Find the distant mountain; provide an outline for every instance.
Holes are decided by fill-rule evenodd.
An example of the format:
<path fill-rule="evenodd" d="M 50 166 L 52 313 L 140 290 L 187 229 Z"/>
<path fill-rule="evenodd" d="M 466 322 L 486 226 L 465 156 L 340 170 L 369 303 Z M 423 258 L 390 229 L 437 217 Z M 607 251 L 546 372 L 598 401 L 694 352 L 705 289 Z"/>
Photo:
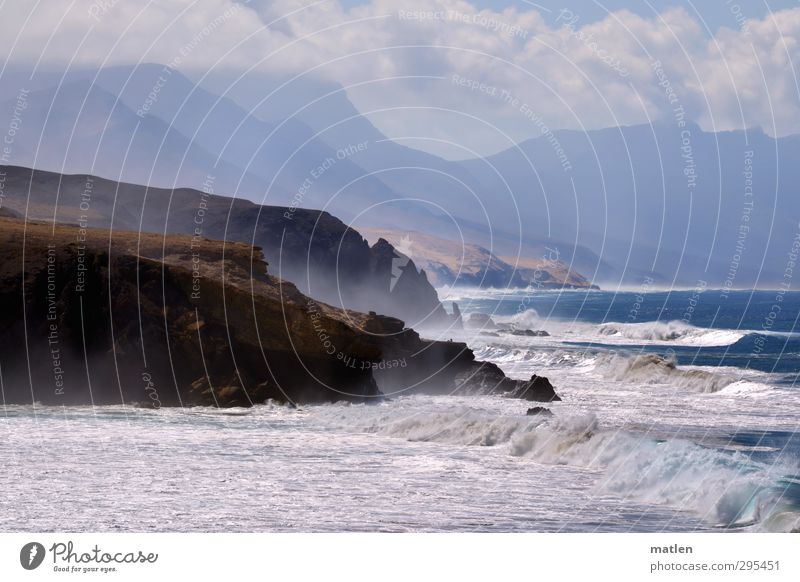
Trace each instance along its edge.
<path fill-rule="evenodd" d="M 189 139 L 173 125 L 153 116 L 140 117 L 114 95 L 87 80 L 77 80 L 62 85 L 31 91 L 26 96 L 18 130 L 10 147 L 9 163 L 67 173 L 98 174 L 110 179 L 136 182 L 164 187 L 186 184 L 201 185 L 211 179 L 217 187 L 233 193 L 242 178 L 241 187 L 251 191 L 264 190 L 266 183 L 264 179 L 245 172 L 230 161 L 220 160 L 196 141 Z M 0 103 L 0 112 L 12 112 L 19 104 L 16 98 Z"/>
<path fill-rule="evenodd" d="M 437 286 L 463 286 L 487 288 L 530 287 L 539 289 L 590 288 L 592 283 L 555 257 L 539 259 L 501 258 L 481 246 L 448 240 L 414 231 L 397 231 L 382 229 L 361 229 L 362 234 L 370 241 L 376 241 L 382 238 L 389 241 L 398 252 L 413 259 L 417 266 L 424 269 L 432 283 Z"/>
<path fill-rule="evenodd" d="M 586 132 L 554 132 L 554 138 L 567 157 L 569 168 L 565 169 L 552 140 L 544 136 L 481 161 L 464 162 L 476 175 L 486 162 L 495 167 L 515 196 L 514 204 L 503 198 L 483 198 L 496 220 L 520 210 L 529 231 L 557 233 L 560 239 L 593 250 L 600 258 L 625 271 L 624 281 L 640 283 L 649 275 L 660 285 L 697 285 L 702 279 L 712 287 L 774 286 L 783 282 L 787 262 L 800 222 L 800 200 L 793 192 L 800 179 L 800 137 L 772 139 L 760 131 L 705 133 L 696 126 L 647 125 Z M 576 261 L 575 267 L 597 282 L 615 275 Z M 478 192 L 492 192 L 501 185 L 493 173 L 483 172 Z"/>
<path fill-rule="evenodd" d="M 335 209 L 351 209 L 367 203 L 391 199 L 390 189 L 353 162 L 369 145 L 334 148 L 314 136 L 315 132 L 295 118 L 272 124 L 255 117 L 229 99 L 209 93 L 173 69 L 154 64 L 136 66 L 72 71 L 63 76 L 39 72 L 31 80 L 20 74 L 3 77 L 1 95 L 8 99 L 0 105 L 0 113 L 12 112 L 16 102 L 17 87 L 27 87 L 30 93 L 21 128 L 16 138 L 15 151 L 6 162 L 66 173 L 89 173 L 108 178 L 161 187 L 204 187 L 211 177 L 215 191 L 269 204 L 322 208 L 333 198 Z M 36 156 L 22 154 L 37 151 Z"/>
<path fill-rule="evenodd" d="M 453 163 L 387 139 L 348 102 L 344 92 L 330 87 L 330 96 L 299 111 L 297 116 L 325 140 L 370 139 L 379 144 L 359 159 L 359 165 L 379 176 L 400 199 L 388 211 L 363 218 L 363 226 L 403 231 L 410 229 L 458 241 L 462 235 L 467 242 L 494 249 L 495 254 L 538 260 L 556 250 L 563 262 L 597 283 L 639 285 L 650 280 L 657 285 L 696 286 L 701 280 L 711 287 L 772 287 L 782 284 L 800 219 L 800 199 L 793 194 L 800 174 L 800 136 L 773 139 L 760 130 L 710 133 L 684 121 L 587 131 L 551 131 L 544 126 L 542 137 L 525 141 L 493 156 Z"/>
<path fill-rule="evenodd" d="M 386 213 L 375 218 L 369 226 L 401 231 L 413 225 L 414 230 L 493 248 L 496 255 L 537 260 L 555 251 L 562 261 L 594 282 L 611 288 L 618 284 L 696 287 L 700 284 L 720 288 L 776 287 L 784 283 L 800 219 L 800 200 L 793 192 L 800 179 L 800 136 L 773 139 L 759 130 L 708 133 L 689 123 L 684 127 L 662 124 L 615 128 L 588 132 L 556 131 L 484 159 L 448 163 L 449 171 L 437 166 L 429 172 L 439 177 L 435 184 L 420 179 L 421 170 L 407 170 L 405 179 L 389 182 L 400 198 L 406 200 L 404 213 Z M 438 212 L 414 214 L 414 208 L 436 208 Z M 378 164 L 369 168 L 378 173 Z"/>
<path fill-rule="evenodd" d="M 773 139 L 759 130 L 707 133 L 683 121 L 582 132 L 543 130 L 543 135 L 486 158 L 450 161 L 408 147 L 404 140 L 390 141 L 353 107 L 341 87 L 310 78 L 283 80 L 254 73 L 242 79 L 196 74 L 194 83 L 176 71 L 165 72 L 160 64 L 52 74 L 38 73 L 28 80 L 20 72 L 3 76 L 0 109 L 12 115 L 20 85 L 32 90 L 9 162 L 71 173 L 94 173 L 116 180 L 170 187 L 174 185 L 209 189 L 259 203 L 328 210 L 356 229 L 412 230 L 448 240 L 461 240 L 490 250 L 497 256 L 539 261 L 555 252 L 568 268 L 605 287 L 643 284 L 722 287 L 776 286 L 782 284 L 800 220 L 800 200 L 793 192 L 800 179 L 800 136 Z"/>

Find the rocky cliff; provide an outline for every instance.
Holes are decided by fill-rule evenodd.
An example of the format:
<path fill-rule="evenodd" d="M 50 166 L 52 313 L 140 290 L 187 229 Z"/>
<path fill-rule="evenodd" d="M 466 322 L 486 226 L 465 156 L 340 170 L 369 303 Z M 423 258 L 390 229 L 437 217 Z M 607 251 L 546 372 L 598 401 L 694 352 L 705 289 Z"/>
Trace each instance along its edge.
<path fill-rule="evenodd" d="M 346 309 L 375 312 L 401 318 L 410 326 L 448 326 L 450 321 L 426 275 L 384 240 L 372 246 L 358 233 L 327 212 L 300 208 L 257 205 L 246 200 L 219 195 L 215 190 L 214 175 L 209 175 L 202 191 L 183 188 L 168 190 L 115 182 L 88 175 L 66 175 L 11 166 L 0 166 L 0 177 L 3 181 L 3 207 L 14 210 L 30 219 L 48 220 L 97 228 L 179 234 L 252 244 L 261 247 L 274 275 L 293 282 L 303 293 L 321 301 Z"/>
<path fill-rule="evenodd" d="M 403 250 L 428 274 L 432 284 L 439 286 L 466 286 L 473 287 L 553 289 L 596 288 L 590 281 L 555 256 L 525 256 L 521 251 L 519 256 L 501 258 L 488 249 L 475 244 L 450 240 L 414 231 L 401 231 L 389 229 L 367 228 L 361 231 L 368 240 L 385 240 Z"/>
<path fill-rule="evenodd" d="M 146 402 L 161 405 L 195 405 L 246 406 L 269 399 L 304 401 L 359 400 L 381 395 L 368 367 L 341 366 L 338 354 L 369 363 L 381 360 L 380 348 L 369 337 L 338 317 L 331 308 L 308 299 L 290 285 L 266 274 L 266 266 L 258 250 L 246 245 L 181 237 L 106 231 L 0 219 L 0 298 L 4 306 L 0 320 L 0 358 L 6 403 L 35 401 L 52 404 Z"/>
<path fill-rule="evenodd" d="M 335 308 L 301 294 L 294 285 L 269 274 L 260 247 L 187 236 L 115 231 L 0 217 L 0 358 L 0 374 L 5 404 L 141 404 L 152 407 L 182 405 L 248 406 L 272 399 L 291 402 L 368 401 L 382 397 L 382 392 L 439 391 L 502 392 L 528 399 L 547 395 L 531 383 L 508 380 L 498 368 L 478 362 L 464 344 L 425 341 L 398 319 Z"/>

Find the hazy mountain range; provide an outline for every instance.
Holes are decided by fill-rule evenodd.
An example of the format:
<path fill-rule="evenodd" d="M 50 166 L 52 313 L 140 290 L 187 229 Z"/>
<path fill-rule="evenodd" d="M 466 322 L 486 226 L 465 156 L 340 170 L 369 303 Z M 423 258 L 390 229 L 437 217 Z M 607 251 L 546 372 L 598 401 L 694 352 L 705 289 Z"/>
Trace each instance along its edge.
<path fill-rule="evenodd" d="M 306 80 L 292 83 L 271 94 L 285 79 L 250 76 L 246 85 L 208 76 L 198 85 L 179 72 L 156 64 L 59 73 L 5 72 L 0 82 L 0 114 L 14 122 L 14 133 L 2 162 L 69 173 L 89 173 L 120 181 L 167 187 L 190 187 L 267 204 L 328 210 L 358 230 L 369 228 L 420 233 L 481 246 L 494 255 L 536 261 L 558 254 L 559 260 L 594 283 L 638 285 L 652 277 L 653 284 L 695 286 L 699 280 L 718 287 L 777 286 L 785 282 L 800 218 L 800 201 L 793 188 L 799 181 L 800 137 L 771 138 L 759 130 L 707 133 L 677 117 L 670 123 L 586 131 L 550 131 L 542 120 L 522 119 L 540 125 L 543 136 L 520 143 L 491 157 L 449 161 L 387 139 L 351 105 L 341 87 Z"/>

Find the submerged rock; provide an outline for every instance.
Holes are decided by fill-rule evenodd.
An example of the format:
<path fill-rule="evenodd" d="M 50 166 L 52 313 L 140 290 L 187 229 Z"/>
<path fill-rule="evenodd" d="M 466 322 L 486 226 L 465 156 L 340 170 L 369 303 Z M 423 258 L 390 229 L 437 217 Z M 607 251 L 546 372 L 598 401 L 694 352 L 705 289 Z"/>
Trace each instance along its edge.
<path fill-rule="evenodd" d="M 550 335 L 547 331 L 543 330 L 532 330 L 528 329 L 522 330 L 514 329 L 516 330 L 510 331 L 511 335 L 519 336 L 538 337 L 549 337 Z"/>
<path fill-rule="evenodd" d="M 538 416 L 536 415 L 545 416 L 553 416 L 553 412 L 546 408 L 536 406 L 538 407 L 529 408 L 526 413 L 527 416 Z"/>

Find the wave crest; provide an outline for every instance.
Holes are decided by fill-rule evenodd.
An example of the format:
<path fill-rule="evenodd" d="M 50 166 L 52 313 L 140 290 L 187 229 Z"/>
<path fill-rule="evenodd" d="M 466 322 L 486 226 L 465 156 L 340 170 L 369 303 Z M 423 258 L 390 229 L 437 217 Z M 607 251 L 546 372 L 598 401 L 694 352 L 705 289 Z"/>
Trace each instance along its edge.
<path fill-rule="evenodd" d="M 737 379 L 717 373 L 694 369 L 683 369 L 678 367 L 674 358 L 667 358 L 654 354 L 645 354 L 632 356 L 615 354 L 601 354 L 597 360 L 596 369 L 605 377 L 619 381 L 643 384 L 667 384 L 695 392 L 706 393 L 718 392 L 727 386 L 737 381 Z"/>
<path fill-rule="evenodd" d="M 741 451 L 723 451 L 679 439 L 657 440 L 644 434 L 604 428 L 594 414 L 560 414 L 553 417 L 534 417 L 498 414 L 471 407 L 458 406 L 442 412 L 421 411 L 415 408 L 413 398 L 396 403 L 400 408 L 362 406 L 336 407 L 315 407 L 311 410 L 336 427 L 413 441 L 466 446 L 490 446 L 514 456 L 545 464 L 557 464 L 589 469 L 599 472 L 596 487 L 599 493 L 619 495 L 641 502 L 683 508 L 694 512 L 712 524 L 727 527 L 752 526 L 773 531 L 790 531 L 800 522 L 800 479 L 795 476 L 798 468 L 754 461 Z"/>
<path fill-rule="evenodd" d="M 712 328 L 702 328 L 689 325 L 681 321 L 672 321 L 664 322 L 656 321 L 654 322 L 632 323 L 608 323 L 600 325 L 598 332 L 601 336 L 612 337 L 619 337 L 627 339 L 648 342 L 673 342 L 685 345 L 713 347 L 711 346 L 724 346 L 734 344 L 747 334 L 747 330 L 732 330 Z"/>
<path fill-rule="evenodd" d="M 550 464 L 565 464 L 603 470 L 603 474 L 597 485 L 599 491 L 621 495 L 643 502 L 690 509 L 708 521 L 721 527 L 737 527 L 752 526 L 772 531 L 790 531 L 800 523 L 799 482 L 786 477 L 796 469 L 754 462 L 741 452 L 726 453 L 682 440 L 659 441 L 645 436 L 619 431 L 601 430 L 593 414 L 569 419 L 558 419 L 532 431 L 515 435 L 510 446 L 510 454 Z"/>

